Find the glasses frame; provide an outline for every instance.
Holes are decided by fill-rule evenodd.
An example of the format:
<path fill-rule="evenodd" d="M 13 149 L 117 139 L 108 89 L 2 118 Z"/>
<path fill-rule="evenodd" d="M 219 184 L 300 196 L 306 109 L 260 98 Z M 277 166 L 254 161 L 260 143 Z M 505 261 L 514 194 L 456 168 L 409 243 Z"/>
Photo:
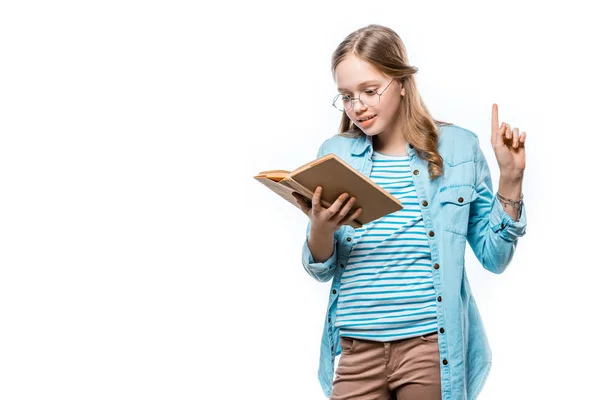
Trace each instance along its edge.
<path fill-rule="evenodd" d="M 341 112 L 347 111 L 354 107 L 354 101 L 357 100 L 361 102 L 364 105 L 368 107 L 373 107 L 379 103 L 382 95 L 387 89 L 394 80 L 394 77 L 383 90 L 381 93 L 375 92 L 379 97 L 378 96 L 378 101 L 375 105 L 371 106 L 370 106 L 366 104 L 360 99 L 360 95 L 368 89 L 364 89 L 359 95 L 359 97 L 355 98 L 350 97 L 350 107 L 348 108 L 344 108 L 344 110 L 340 110 L 339 108 L 335 106 L 335 102 L 336 102 L 339 96 L 344 96 L 340 93 L 339 93 L 335 96 L 333 100 L 332 105 L 335 109 Z"/>

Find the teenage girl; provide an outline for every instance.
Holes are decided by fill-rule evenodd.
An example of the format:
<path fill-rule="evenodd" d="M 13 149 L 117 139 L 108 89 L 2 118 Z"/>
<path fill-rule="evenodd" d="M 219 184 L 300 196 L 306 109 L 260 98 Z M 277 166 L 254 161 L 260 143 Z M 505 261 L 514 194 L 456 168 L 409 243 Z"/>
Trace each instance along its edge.
<path fill-rule="evenodd" d="M 339 92 L 332 102 L 342 115 L 339 133 L 321 144 L 318 157 L 333 152 L 400 200 L 404 208 L 356 229 L 348 223 L 360 216 L 361 208 L 351 211 L 356 198 L 345 192 L 328 208 L 320 205 L 321 194 L 329 188 L 318 187 L 310 204 L 295 193 L 298 204 L 309 218 L 302 254 L 302 265 L 312 277 L 321 282 L 332 281 L 320 348 L 318 378 L 324 393 L 333 400 L 389 400 L 475 399 L 481 391 L 491 368 L 491 351 L 480 315 L 463 266 L 467 241 L 484 268 L 494 273 L 502 273 L 511 261 L 519 237 L 525 235 L 526 219 L 521 192 L 525 166 L 525 133 L 505 123 L 499 124 L 497 104 L 492 105 L 490 141 L 499 167 L 498 191 L 494 192 L 488 165 L 475 134 L 465 128 L 433 119 L 418 92 L 415 81 L 416 68 L 409 65 L 404 43 L 393 30 L 379 25 L 370 25 L 352 33 L 343 40 L 333 54 L 331 70 Z M 334 376 L 335 355 L 341 356 Z"/>

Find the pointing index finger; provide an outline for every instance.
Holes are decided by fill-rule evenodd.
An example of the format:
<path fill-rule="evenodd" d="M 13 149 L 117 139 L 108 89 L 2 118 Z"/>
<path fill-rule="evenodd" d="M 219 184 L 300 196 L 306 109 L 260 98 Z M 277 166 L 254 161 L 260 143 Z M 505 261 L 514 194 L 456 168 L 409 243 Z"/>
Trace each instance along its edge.
<path fill-rule="evenodd" d="M 498 120 L 498 107 L 496 103 L 494 103 L 492 107 L 492 111 L 491 132 L 491 142 L 494 146 L 497 142 L 499 133 Z"/>
<path fill-rule="evenodd" d="M 496 132 L 499 128 L 498 111 L 498 107 L 496 103 L 494 103 L 492 109 L 492 132 Z"/>

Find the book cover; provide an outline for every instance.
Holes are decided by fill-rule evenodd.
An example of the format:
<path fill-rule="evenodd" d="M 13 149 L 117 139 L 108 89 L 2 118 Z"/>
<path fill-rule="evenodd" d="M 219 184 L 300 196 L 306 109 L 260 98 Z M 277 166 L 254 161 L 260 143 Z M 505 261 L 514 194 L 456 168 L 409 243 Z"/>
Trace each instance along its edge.
<path fill-rule="evenodd" d="M 402 209 L 402 205 L 400 201 L 333 153 L 331 153 L 305 164 L 292 171 L 282 170 L 273 170 L 263 171 L 253 177 L 289 202 L 300 208 L 292 194 L 294 192 L 301 194 L 310 203 L 317 185 L 323 187 L 321 203 L 324 207 L 328 207 L 344 192 L 357 199 L 348 215 L 350 215 L 359 208 L 363 208 L 360 216 L 349 224 L 355 228 L 360 227 L 383 216 Z"/>

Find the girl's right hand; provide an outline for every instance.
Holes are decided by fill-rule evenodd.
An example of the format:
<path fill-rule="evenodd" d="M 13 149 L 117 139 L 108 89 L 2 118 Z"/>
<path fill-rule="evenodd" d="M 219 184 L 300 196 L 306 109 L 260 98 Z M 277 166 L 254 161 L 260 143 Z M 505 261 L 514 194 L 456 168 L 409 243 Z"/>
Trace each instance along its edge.
<path fill-rule="evenodd" d="M 348 193 L 341 194 L 331 206 L 326 208 L 321 205 L 321 199 L 322 187 L 318 186 L 315 190 L 310 206 L 305 200 L 303 196 L 296 192 L 292 193 L 301 209 L 309 218 L 311 222 L 311 231 L 327 234 L 333 234 L 343 225 L 349 224 L 353 220 L 357 218 L 362 213 L 362 208 L 358 208 L 352 215 L 347 216 L 355 202 L 355 197 L 350 198 L 344 205 L 344 203 L 348 198 Z"/>

